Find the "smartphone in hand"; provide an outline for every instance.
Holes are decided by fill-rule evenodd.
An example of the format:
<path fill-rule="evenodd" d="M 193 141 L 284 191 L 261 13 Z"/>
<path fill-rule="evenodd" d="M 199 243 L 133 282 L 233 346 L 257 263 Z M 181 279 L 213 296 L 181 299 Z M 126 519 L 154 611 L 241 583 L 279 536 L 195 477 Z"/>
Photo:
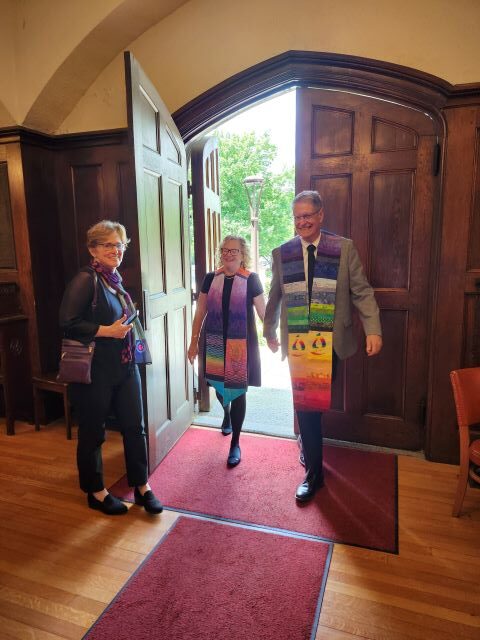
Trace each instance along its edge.
<path fill-rule="evenodd" d="M 128 318 L 126 320 L 123 324 L 127 325 L 132 323 L 138 315 L 138 310 L 134 310 L 136 311 Z"/>

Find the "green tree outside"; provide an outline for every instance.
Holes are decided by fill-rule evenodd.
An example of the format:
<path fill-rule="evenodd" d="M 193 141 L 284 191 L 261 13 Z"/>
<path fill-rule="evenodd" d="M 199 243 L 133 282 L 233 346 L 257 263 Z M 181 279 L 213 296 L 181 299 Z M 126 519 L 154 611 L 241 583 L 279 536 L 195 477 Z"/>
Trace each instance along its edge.
<path fill-rule="evenodd" d="M 271 140 L 269 131 L 259 134 L 252 132 L 237 134 L 227 134 L 216 132 L 219 143 L 220 165 L 220 188 L 222 211 L 222 233 L 241 235 L 250 240 L 251 226 L 248 202 L 243 182 L 245 177 L 253 175 L 262 175 L 265 180 L 261 200 L 259 218 L 259 254 L 271 267 L 271 251 L 293 236 L 293 225 L 291 215 L 291 202 L 294 196 L 294 166 L 285 169 L 279 173 L 272 173 L 271 166 L 277 154 L 277 147 Z"/>

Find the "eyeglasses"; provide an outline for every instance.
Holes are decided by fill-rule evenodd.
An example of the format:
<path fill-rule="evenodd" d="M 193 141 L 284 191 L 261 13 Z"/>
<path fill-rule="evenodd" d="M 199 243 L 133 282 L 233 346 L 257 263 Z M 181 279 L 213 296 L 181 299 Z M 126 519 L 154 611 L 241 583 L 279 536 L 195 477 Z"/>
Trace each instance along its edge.
<path fill-rule="evenodd" d="M 103 246 L 106 250 L 116 249 L 120 251 L 124 251 L 127 247 L 127 245 L 121 242 L 115 243 L 108 242 L 106 243 L 97 242 L 97 245 Z"/>
<path fill-rule="evenodd" d="M 314 217 L 316 215 L 321 211 L 321 209 L 312 213 L 301 215 L 295 216 L 294 214 L 293 218 L 295 223 L 301 222 L 303 220 L 307 222 L 311 221 Z"/>
<path fill-rule="evenodd" d="M 221 251 L 222 255 L 230 255 L 235 256 L 239 254 L 240 252 L 240 250 L 235 248 L 234 249 L 222 248 Z"/>

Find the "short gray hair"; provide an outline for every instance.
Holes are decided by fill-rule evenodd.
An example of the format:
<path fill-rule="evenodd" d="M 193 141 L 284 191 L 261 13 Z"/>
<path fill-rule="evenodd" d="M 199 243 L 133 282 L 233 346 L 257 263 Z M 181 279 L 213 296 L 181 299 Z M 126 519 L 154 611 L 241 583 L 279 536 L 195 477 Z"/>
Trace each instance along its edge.
<path fill-rule="evenodd" d="M 116 232 L 125 246 L 128 246 L 130 240 L 127 236 L 126 229 L 121 223 L 109 220 L 102 220 L 89 228 L 87 232 L 87 247 L 94 247 L 98 244 L 105 241 L 111 234 Z"/>
<path fill-rule="evenodd" d="M 292 202 L 292 208 L 299 202 L 307 201 L 311 203 L 317 211 L 323 208 L 323 201 L 318 191 L 314 190 L 304 190 L 296 195 Z"/>

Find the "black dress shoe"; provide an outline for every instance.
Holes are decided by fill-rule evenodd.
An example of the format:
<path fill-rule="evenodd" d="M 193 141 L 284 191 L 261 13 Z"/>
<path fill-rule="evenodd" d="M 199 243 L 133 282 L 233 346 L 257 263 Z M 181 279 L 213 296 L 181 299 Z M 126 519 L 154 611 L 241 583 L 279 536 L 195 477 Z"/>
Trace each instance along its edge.
<path fill-rule="evenodd" d="M 312 499 L 316 491 L 320 488 L 324 486 L 324 480 L 323 475 L 320 475 L 307 473 L 307 474 L 304 480 L 297 488 L 295 496 L 298 502 L 306 502 Z"/>
<path fill-rule="evenodd" d="M 134 492 L 134 496 L 135 504 L 139 505 L 144 507 L 145 511 L 152 514 L 160 514 L 163 510 L 163 506 L 151 490 L 148 490 L 142 495 L 136 486 Z"/>
<path fill-rule="evenodd" d="M 93 509 L 98 510 L 107 515 L 119 515 L 127 513 L 128 509 L 126 505 L 120 500 L 111 494 L 107 494 L 103 501 L 96 499 L 92 493 L 88 493 L 87 496 L 88 506 Z"/>
<path fill-rule="evenodd" d="M 233 467 L 239 464 L 241 460 L 241 451 L 239 445 L 235 445 L 230 447 L 229 455 L 227 460 L 227 464 L 229 467 Z"/>

